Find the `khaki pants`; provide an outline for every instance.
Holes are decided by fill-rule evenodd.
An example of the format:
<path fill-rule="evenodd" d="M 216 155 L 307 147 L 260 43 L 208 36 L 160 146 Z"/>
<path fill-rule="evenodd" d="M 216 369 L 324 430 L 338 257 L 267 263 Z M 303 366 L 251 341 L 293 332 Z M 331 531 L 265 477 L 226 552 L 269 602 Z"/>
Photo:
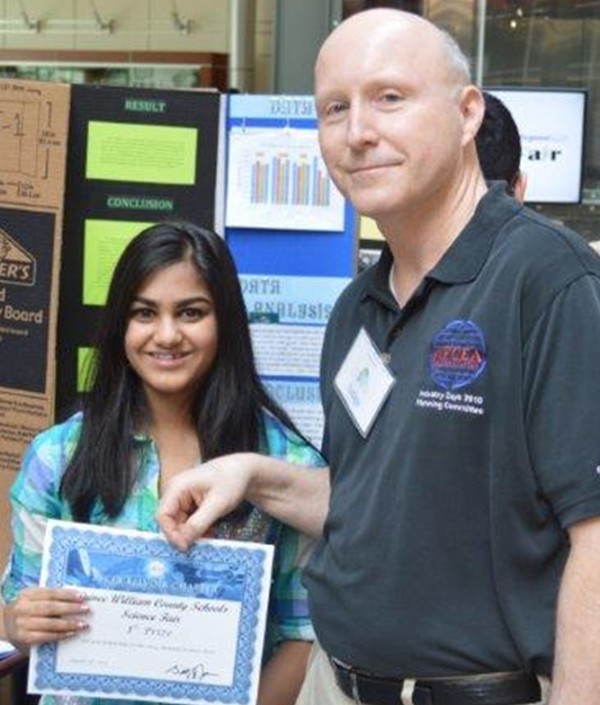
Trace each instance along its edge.
<path fill-rule="evenodd" d="M 337 687 L 332 667 L 326 654 L 315 641 L 312 648 L 307 669 L 307 674 L 297 701 L 295 705 L 356 705 L 355 701 L 347 696 Z M 550 692 L 548 680 L 541 678 L 542 692 L 542 700 L 536 705 L 545 705 L 548 701 Z M 366 703 L 363 705 L 378 705 Z"/>

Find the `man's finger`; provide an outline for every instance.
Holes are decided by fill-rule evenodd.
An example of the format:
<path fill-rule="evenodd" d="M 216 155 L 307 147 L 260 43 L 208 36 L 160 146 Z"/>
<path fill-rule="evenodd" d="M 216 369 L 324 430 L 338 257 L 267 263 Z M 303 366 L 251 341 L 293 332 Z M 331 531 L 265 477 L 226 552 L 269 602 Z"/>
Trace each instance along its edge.
<path fill-rule="evenodd" d="M 166 539 L 180 551 L 185 552 L 189 549 L 191 543 L 182 531 L 182 527 L 183 525 L 176 522 L 170 517 L 166 516 L 163 517 L 159 516 L 157 520 Z"/>

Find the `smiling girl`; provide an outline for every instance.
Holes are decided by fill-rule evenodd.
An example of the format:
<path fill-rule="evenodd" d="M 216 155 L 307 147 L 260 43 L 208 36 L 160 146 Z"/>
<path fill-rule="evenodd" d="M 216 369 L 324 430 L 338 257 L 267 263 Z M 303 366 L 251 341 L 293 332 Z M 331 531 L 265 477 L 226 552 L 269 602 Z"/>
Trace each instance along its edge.
<path fill-rule="evenodd" d="M 319 454 L 297 433 L 287 415 L 270 399 L 259 380 L 254 363 L 245 308 L 235 266 L 224 241 L 214 233 L 188 223 L 164 223 L 150 227 L 132 240 L 121 256 L 112 279 L 98 337 L 89 393 L 83 397 L 81 411 L 36 437 L 26 453 L 10 495 L 13 512 L 13 548 L 2 586 L 8 640 L 24 651 L 37 644 L 71 638 L 87 628 L 88 605 L 74 590 L 38 587 L 44 530 L 48 519 L 61 519 L 158 532 L 155 514 L 161 493 L 168 480 L 187 468 L 225 453 L 257 451 L 304 465 L 323 466 Z M 276 551 L 259 705 L 292 705 L 300 688 L 312 635 L 305 590 L 300 581 L 300 563 L 307 550 L 307 539 L 250 506 L 212 527 L 211 536 L 274 543 Z M 43 695 L 41 705 L 115 705 L 119 701 Z"/>

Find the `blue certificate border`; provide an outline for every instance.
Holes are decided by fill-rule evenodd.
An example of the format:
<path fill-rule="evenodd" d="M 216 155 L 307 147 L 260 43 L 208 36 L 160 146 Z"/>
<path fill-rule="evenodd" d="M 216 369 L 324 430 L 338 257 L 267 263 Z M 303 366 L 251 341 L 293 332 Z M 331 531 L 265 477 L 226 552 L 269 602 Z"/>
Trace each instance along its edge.
<path fill-rule="evenodd" d="M 151 697 L 159 701 L 163 698 L 241 704 L 250 703 L 251 677 L 256 648 L 262 583 L 265 570 L 266 551 L 256 547 L 215 546 L 209 543 L 198 543 L 184 556 L 159 536 L 155 539 L 53 526 L 46 585 L 50 587 L 69 586 L 90 586 L 90 577 L 80 578 L 72 568 L 72 552 L 86 551 L 88 556 L 111 554 L 118 566 L 122 560 L 151 556 L 152 561 L 164 560 L 168 565 L 186 563 L 200 571 L 212 564 L 228 570 L 235 575 L 243 575 L 242 587 L 237 592 L 241 598 L 241 610 L 233 682 L 231 686 L 130 677 L 66 673 L 57 672 L 57 641 L 39 646 L 34 682 L 36 688 L 57 691 L 85 692 L 91 696 Z M 126 586 L 119 585 L 116 577 L 108 589 L 142 593 L 155 593 L 168 588 L 168 594 L 190 597 L 199 595 L 187 582 L 169 580 L 167 584 L 157 585 L 157 579 L 140 579 L 132 583 L 125 578 Z"/>

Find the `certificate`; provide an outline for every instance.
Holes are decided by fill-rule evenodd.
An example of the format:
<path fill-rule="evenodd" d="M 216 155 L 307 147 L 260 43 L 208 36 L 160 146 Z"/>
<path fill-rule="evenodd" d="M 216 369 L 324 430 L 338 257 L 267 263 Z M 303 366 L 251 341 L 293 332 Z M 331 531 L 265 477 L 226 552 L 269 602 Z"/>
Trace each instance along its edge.
<path fill-rule="evenodd" d="M 252 705 L 256 701 L 261 662 L 274 547 L 246 542 L 200 540 L 186 555 L 179 552 L 158 534 L 50 520 L 46 533 L 40 584 L 50 587 L 72 587 L 85 594 L 92 613 L 86 616 L 91 628 L 66 641 L 43 644 L 31 650 L 28 688 L 30 692 L 155 701 L 170 703 Z"/>

